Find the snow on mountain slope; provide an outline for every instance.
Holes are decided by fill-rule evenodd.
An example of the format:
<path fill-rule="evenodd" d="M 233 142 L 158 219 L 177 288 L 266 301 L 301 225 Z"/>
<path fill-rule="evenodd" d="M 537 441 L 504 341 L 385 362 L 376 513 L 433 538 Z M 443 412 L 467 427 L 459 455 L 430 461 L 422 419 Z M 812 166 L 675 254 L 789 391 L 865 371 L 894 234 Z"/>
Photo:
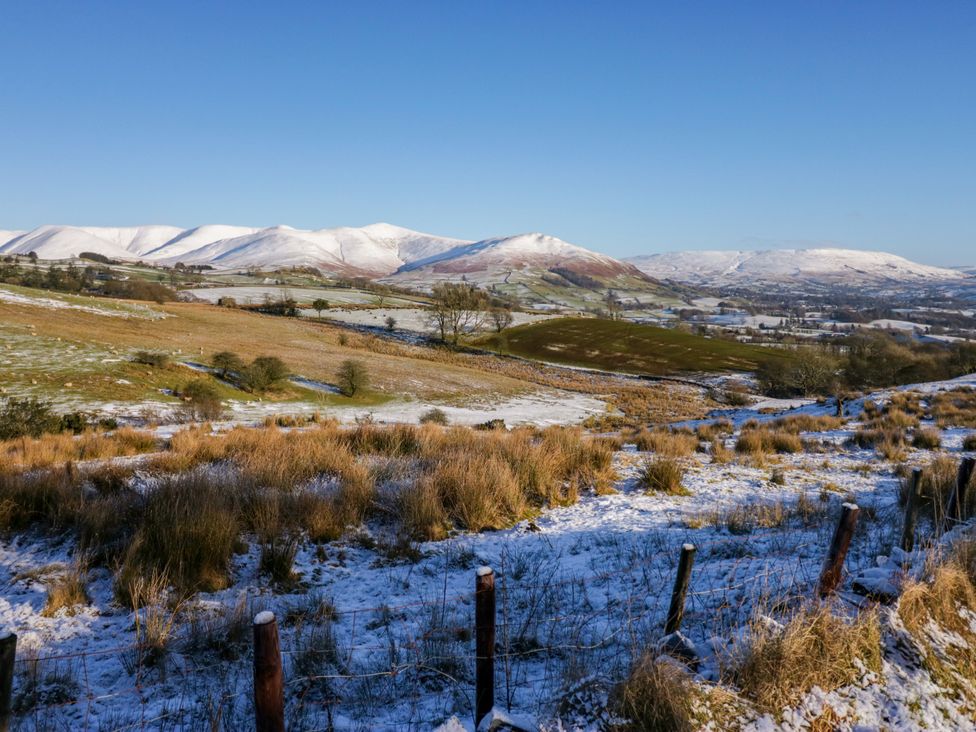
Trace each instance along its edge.
<path fill-rule="evenodd" d="M 750 251 L 686 251 L 634 257 L 626 259 L 651 277 L 702 286 L 721 287 L 796 283 L 801 282 L 817 285 L 888 285 L 897 283 L 934 284 L 959 280 L 963 276 L 959 271 L 916 263 L 902 257 L 882 252 L 828 248 Z"/>
<path fill-rule="evenodd" d="M 181 262 L 185 264 L 208 264 L 217 268 L 311 266 L 339 274 L 373 276 L 390 274 L 406 263 L 451 249 L 469 242 L 426 234 L 386 224 L 374 224 L 363 228 L 343 227 L 311 231 L 282 226 L 263 228 L 222 225 L 205 225 L 186 230 L 170 226 L 112 227 L 43 226 L 30 232 L 0 232 L 0 253 L 27 254 L 33 250 L 41 259 L 66 259 L 87 251 L 123 260 L 142 260 L 171 265 Z"/>
<path fill-rule="evenodd" d="M 640 274 L 632 267 L 608 256 L 594 252 L 542 233 L 531 233 L 507 237 L 501 237 L 462 245 L 408 264 L 401 268 L 397 276 L 413 273 L 458 274 L 530 268 L 562 267 L 593 276 L 613 277 L 622 274 Z"/>
<path fill-rule="evenodd" d="M 22 235 L 27 232 L 22 231 L 6 230 L 0 230 L 0 252 L 4 246 L 13 239 Z"/>

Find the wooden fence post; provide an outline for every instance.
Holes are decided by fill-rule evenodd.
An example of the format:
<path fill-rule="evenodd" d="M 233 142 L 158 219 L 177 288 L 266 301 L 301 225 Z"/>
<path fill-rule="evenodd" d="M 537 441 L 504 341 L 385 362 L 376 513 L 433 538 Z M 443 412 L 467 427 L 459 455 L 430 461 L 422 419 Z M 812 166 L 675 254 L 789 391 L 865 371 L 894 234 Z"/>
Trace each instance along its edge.
<path fill-rule="evenodd" d="M 900 544 L 902 551 L 911 552 L 914 547 L 915 530 L 920 497 L 922 472 L 922 468 L 913 468 L 911 476 L 905 506 L 902 535 Z"/>
<path fill-rule="evenodd" d="M 950 496 L 944 522 L 944 530 L 948 531 L 954 525 L 964 519 L 967 489 L 976 464 L 976 459 L 969 457 L 964 457 L 960 463 L 955 486 Z"/>
<path fill-rule="evenodd" d="M 842 575 L 844 562 L 857 522 L 859 510 L 858 505 L 851 503 L 843 503 L 842 512 L 820 575 L 817 590 L 818 596 L 822 598 L 832 594 L 840 582 Z"/>
<path fill-rule="evenodd" d="M 278 630 L 274 614 L 268 610 L 256 615 L 253 622 L 254 646 L 254 692 L 256 727 L 257 732 L 284 732 L 284 700 L 282 664 L 280 652 Z"/>
<path fill-rule="evenodd" d="M 12 691 L 17 637 L 14 633 L 7 631 L 0 631 L 0 732 L 7 732 L 9 725 L 12 708 Z"/>
<path fill-rule="evenodd" d="M 494 573 L 490 567 L 482 566 L 476 572 L 475 612 L 476 670 L 475 728 L 494 707 L 494 658 L 496 611 Z"/>
<path fill-rule="evenodd" d="M 679 630 L 682 620 L 685 607 L 687 591 L 690 579 L 691 571 L 696 551 L 694 544 L 686 543 L 682 547 L 665 627 L 665 634 L 669 635 Z"/>

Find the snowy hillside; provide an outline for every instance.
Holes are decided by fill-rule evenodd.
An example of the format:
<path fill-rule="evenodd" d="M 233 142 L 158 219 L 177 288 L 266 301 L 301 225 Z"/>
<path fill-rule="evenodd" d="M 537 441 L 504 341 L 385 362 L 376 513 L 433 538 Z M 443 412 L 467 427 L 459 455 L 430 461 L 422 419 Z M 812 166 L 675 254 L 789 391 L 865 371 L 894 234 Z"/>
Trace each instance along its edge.
<path fill-rule="evenodd" d="M 63 259 L 77 256 L 83 252 L 92 252 L 120 260 L 142 260 L 168 264 L 206 264 L 222 269 L 253 267 L 272 268 L 294 266 L 313 266 L 333 273 L 372 276 L 390 274 L 406 263 L 464 245 L 465 241 L 430 235 L 386 224 L 374 224 L 363 228 L 344 227 L 316 230 L 303 230 L 285 226 L 262 228 L 221 225 L 205 225 L 186 230 L 170 226 L 104 227 L 43 226 L 29 232 L 0 232 L 0 254 L 27 254 L 33 251 L 42 259 Z"/>
<path fill-rule="evenodd" d="M 626 259 L 651 277 L 702 286 L 719 287 L 798 283 L 827 286 L 836 285 L 889 285 L 895 283 L 938 284 L 960 280 L 963 275 L 959 271 L 920 264 L 896 255 L 880 252 L 833 248 L 750 251 L 685 251 L 634 257 Z"/>

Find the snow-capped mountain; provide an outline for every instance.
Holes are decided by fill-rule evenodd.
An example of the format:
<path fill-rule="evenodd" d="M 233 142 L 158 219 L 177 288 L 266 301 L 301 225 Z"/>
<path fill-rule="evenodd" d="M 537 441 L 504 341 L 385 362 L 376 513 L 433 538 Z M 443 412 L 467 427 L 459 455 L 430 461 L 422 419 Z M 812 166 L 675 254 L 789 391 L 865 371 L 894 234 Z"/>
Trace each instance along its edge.
<path fill-rule="evenodd" d="M 27 254 L 34 251 L 41 259 L 66 259 L 90 252 L 121 260 L 153 262 L 168 265 L 177 263 L 207 265 L 220 269 L 236 269 L 250 267 L 268 268 L 311 266 L 330 273 L 376 277 L 391 274 L 405 264 L 462 246 L 469 242 L 426 234 L 386 224 L 375 224 L 360 228 L 345 227 L 316 230 L 303 230 L 285 226 L 262 228 L 220 225 L 205 225 L 186 230 L 170 226 L 110 227 L 43 226 L 29 232 L 0 232 L 0 254 Z"/>
<path fill-rule="evenodd" d="M 579 274 L 604 278 L 621 275 L 640 276 L 636 268 L 606 255 L 600 254 L 541 233 L 531 233 L 507 237 L 495 238 L 461 245 L 404 265 L 394 276 L 398 279 L 439 279 L 453 278 L 457 275 L 485 275 L 529 269 L 565 269 Z"/>
<path fill-rule="evenodd" d="M 953 282 L 966 277 L 958 270 L 924 265 L 889 253 L 835 248 L 812 248 L 751 251 L 687 251 L 632 257 L 625 260 L 653 278 L 696 286 L 745 288 L 809 285 L 815 287 L 854 286 L 883 287 L 900 284 L 935 285 Z"/>

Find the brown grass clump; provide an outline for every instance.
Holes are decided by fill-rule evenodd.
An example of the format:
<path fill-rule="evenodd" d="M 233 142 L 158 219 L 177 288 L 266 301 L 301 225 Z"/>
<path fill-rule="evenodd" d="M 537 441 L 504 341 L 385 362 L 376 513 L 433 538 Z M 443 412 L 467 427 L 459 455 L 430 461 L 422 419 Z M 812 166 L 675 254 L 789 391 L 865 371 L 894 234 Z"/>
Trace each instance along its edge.
<path fill-rule="evenodd" d="M 689 491 L 682 485 L 682 480 L 685 470 L 676 460 L 664 457 L 659 457 L 645 460 L 638 472 L 638 485 L 647 492 L 664 493 L 671 495 L 691 495 Z"/>
<path fill-rule="evenodd" d="M 238 518 L 231 493 L 224 485 L 198 475 L 191 474 L 166 480 L 147 497 L 140 524 L 126 555 L 116 586 L 123 591 L 134 577 L 148 577 L 154 574 L 166 574 L 170 582 L 181 592 L 214 591 L 228 586 L 230 561 L 238 535 Z"/>
<path fill-rule="evenodd" d="M 693 454 L 698 447 L 700 440 L 695 434 L 691 433 L 673 431 L 665 429 L 653 430 L 643 429 L 635 435 L 634 441 L 639 451 L 651 451 L 662 456 L 673 457 L 684 457 Z"/>
<path fill-rule="evenodd" d="M 771 428 L 784 430 L 796 434 L 803 432 L 820 432 L 838 429 L 846 423 L 846 418 L 828 415 L 818 415 L 801 414 L 782 417 L 768 424 Z"/>
<path fill-rule="evenodd" d="M 624 721 L 612 728 L 621 732 L 641 732 L 659 730 L 673 732 L 690 732 L 696 727 L 693 723 L 693 705 L 697 689 L 687 672 L 672 662 L 658 659 L 654 652 L 646 652 L 634 663 L 626 680 L 615 689 L 611 697 L 611 704 L 616 714 Z"/>
<path fill-rule="evenodd" d="M 86 574 L 82 565 L 76 565 L 48 582 L 46 603 L 40 614 L 45 617 L 53 617 L 63 609 L 69 614 L 74 614 L 74 608 L 80 605 L 88 605 L 90 601 L 87 592 Z"/>
<path fill-rule="evenodd" d="M 965 437 L 962 442 L 962 449 L 965 451 L 976 451 L 976 434 L 970 434 Z"/>
<path fill-rule="evenodd" d="M 775 713 L 797 702 L 815 686 L 827 692 L 856 681 L 861 675 L 858 661 L 873 672 L 880 672 L 882 656 L 880 623 L 876 612 L 865 612 L 850 621 L 836 617 L 827 605 L 807 607 L 799 611 L 781 628 L 759 620 L 752 623 L 749 639 L 728 668 L 724 669 L 727 680 L 735 685 L 763 711 Z"/>
<path fill-rule="evenodd" d="M 928 428 L 915 429 L 912 440 L 912 446 L 917 449 L 935 450 L 941 448 L 941 434 L 939 430 Z"/>
<path fill-rule="evenodd" d="M 461 528 L 473 531 L 504 528 L 516 522 L 527 514 L 528 505 L 511 469 L 501 458 L 494 456 L 483 458 L 469 453 L 460 453 L 454 459 L 443 461 L 418 481 L 418 490 L 435 491 L 448 517 Z"/>
<path fill-rule="evenodd" d="M 976 428 L 976 389 L 968 388 L 961 388 L 955 390 L 937 393 L 931 397 L 931 412 L 939 427 L 961 427 Z"/>
<path fill-rule="evenodd" d="M 699 440 L 709 442 L 717 438 L 730 435 L 734 432 L 734 426 L 730 420 L 726 419 L 719 419 L 712 422 L 696 426 L 695 432 Z"/>
<path fill-rule="evenodd" d="M 81 507 L 83 499 L 78 472 L 69 464 L 60 469 L 17 475 L 7 475 L 0 473 L 0 531 L 21 530 L 38 523 L 54 530 L 62 530 L 72 526 Z"/>
<path fill-rule="evenodd" d="M 89 430 L 78 435 L 67 433 L 46 435 L 36 438 L 21 438 L 0 442 L 0 473 L 43 469 L 73 461 L 83 461 L 136 455 L 157 449 L 157 441 L 151 433 L 138 431 L 131 428 L 121 428 L 112 433 L 97 432 Z"/>
<path fill-rule="evenodd" d="M 767 427 L 754 427 L 749 429 L 743 429 L 736 443 L 735 449 L 739 454 L 761 455 L 773 452 L 790 454 L 800 452 L 804 449 L 802 442 L 797 434 L 783 429 L 774 429 Z"/>

